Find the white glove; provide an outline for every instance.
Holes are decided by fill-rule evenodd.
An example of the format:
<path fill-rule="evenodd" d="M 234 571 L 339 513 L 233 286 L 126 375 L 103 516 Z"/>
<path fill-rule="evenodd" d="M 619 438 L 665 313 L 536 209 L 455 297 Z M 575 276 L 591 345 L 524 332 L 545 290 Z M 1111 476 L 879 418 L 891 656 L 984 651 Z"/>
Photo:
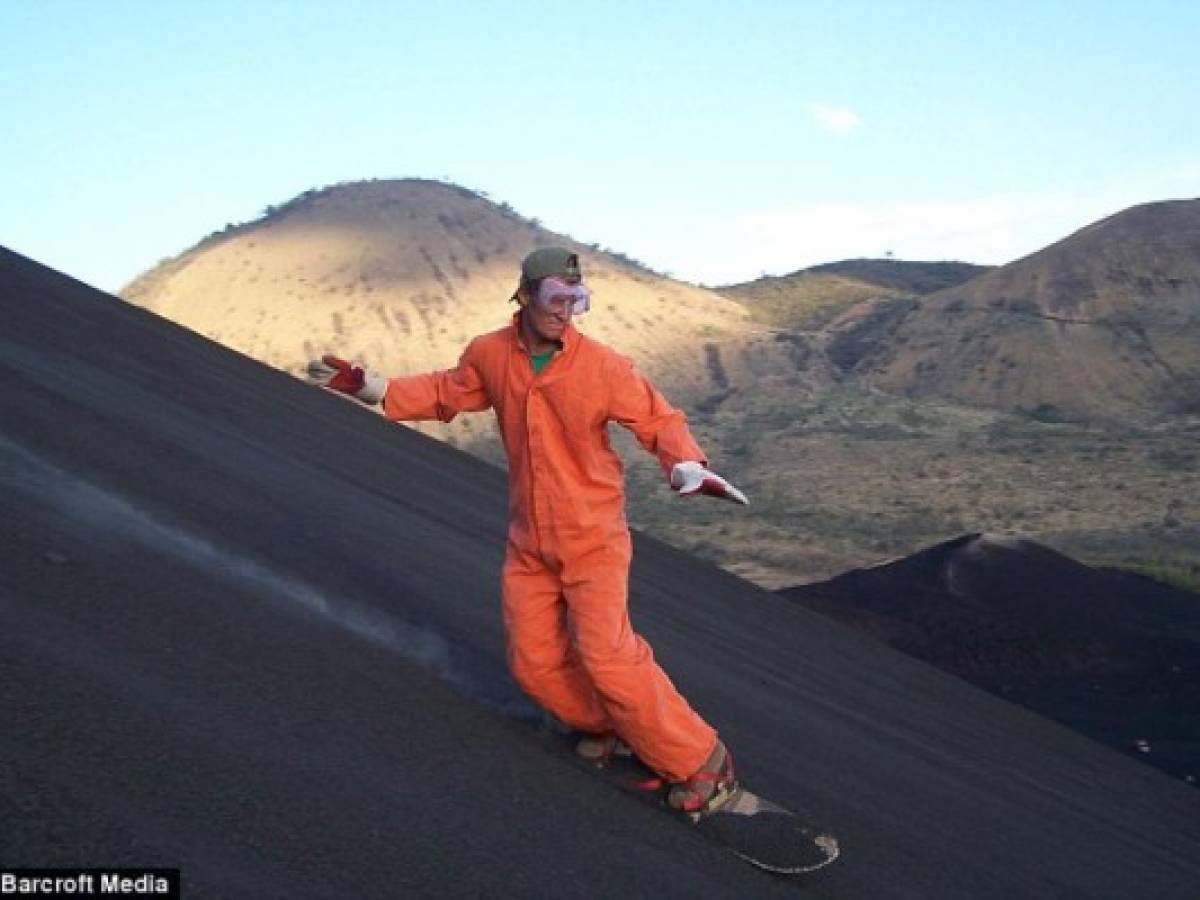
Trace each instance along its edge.
<path fill-rule="evenodd" d="M 689 461 L 676 464 L 672 469 L 670 479 L 671 487 L 682 495 L 688 495 L 700 493 L 733 501 L 748 506 L 748 499 L 743 493 L 717 474 L 710 471 L 699 462 Z"/>
<path fill-rule="evenodd" d="M 307 374 L 310 381 L 316 384 L 354 397 L 360 401 L 369 405 L 377 404 L 385 395 L 388 383 L 386 379 L 365 370 L 359 366 L 331 355 L 326 355 L 318 360 L 312 360 L 308 363 Z"/>

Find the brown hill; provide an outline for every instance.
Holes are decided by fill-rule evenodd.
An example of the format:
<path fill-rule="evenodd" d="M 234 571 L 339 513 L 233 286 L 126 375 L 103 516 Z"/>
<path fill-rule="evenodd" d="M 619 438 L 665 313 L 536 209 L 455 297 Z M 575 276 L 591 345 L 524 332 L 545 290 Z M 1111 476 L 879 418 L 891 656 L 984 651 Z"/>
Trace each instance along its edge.
<path fill-rule="evenodd" d="M 697 403 L 724 395 L 756 374 L 773 371 L 785 376 L 795 371 L 787 351 L 751 322 L 743 306 L 710 291 L 666 278 L 625 259 L 552 232 L 475 192 L 442 182 L 410 179 L 345 184 L 305 193 L 253 222 L 217 233 L 139 277 L 121 292 L 124 298 L 277 368 L 297 373 L 305 359 L 328 350 L 350 355 L 390 375 L 452 365 L 471 336 L 505 325 L 514 308 L 509 302 L 520 260 L 530 249 L 552 243 L 567 244 L 579 252 L 593 292 L 593 315 L 581 319 L 581 329 L 631 355 L 681 402 Z M 452 427 L 422 426 L 423 430 L 466 438 L 490 426 L 464 417 Z"/>
<path fill-rule="evenodd" d="M 681 345 L 695 346 L 697 336 L 744 331 L 745 312 L 736 304 L 707 291 L 667 279 L 641 267 L 549 231 L 467 189 L 439 182 L 408 179 L 345 184 L 305 193 L 252 222 L 212 236 L 139 277 L 121 292 L 124 298 L 280 368 L 289 368 L 328 341 L 331 346 L 389 369 L 421 368 L 453 361 L 467 340 L 481 330 L 504 325 L 514 308 L 508 303 L 520 258 L 532 248 L 559 241 L 579 251 L 595 292 L 594 305 L 610 313 L 589 324 L 603 338 L 644 349 L 649 360 L 669 360 Z"/>
<path fill-rule="evenodd" d="M 781 590 L 782 595 L 862 631 L 896 648 L 1051 717 L 1193 782 L 1200 776 L 1200 596 L 1140 576 L 1089 567 L 1028 540 L 971 534 L 880 566 L 849 572 L 826 582 Z"/>
<path fill-rule="evenodd" d="M 632 355 L 688 414 L 695 432 L 716 466 L 751 494 L 752 506 L 732 517 L 725 505 L 663 502 L 661 470 L 618 427 L 611 430 L 628 466 L 631 522 L 772 588 L 826 577 L 968 531 L 1022 531 L 1073 553 L 1086 540 L 1089 557 L 1186 567 L 1198 561 L 1192 536 L 1200 504 L 1194 430 L 1096 429 L 861 390 L 854 368 L 869 347 L 918 301 L 904 298 L 860 304 L 827 333 L 802 333 L 754 323 L 740 303 L 669 279 L 549 231 L 476 193 L 444 183 L 406 180 L 357 183 L 308 192 L 256 221 L 212 236 L 127 287 L 125 297 L 278 368 L 294 372 L 309 355 L 338 349 L 390 374 L 452 364 L 470 336 L 508 321 L 514 274 L 523 252 L 543 242 L 568 242 L 582 253 L 597 303 L 579 327 Z M 501 459 L 491 414 L 417 426 L 495 463 Z M 837 264 L 848 276 L 890 278 L 890 289 L 923 289 L 921 264 L 860 260 Z M 850 327 L 856 316 L 872 327 Z"/>
<path fill-rule="evenodd" d="M 749 282 L 716 288 L 719 293 L 743 302 L 756 320 L 782 328 L 810 331 L 823 328 L 847 310 L 859 304 L 884 298 L 912 298 L 959 284 L 985 271 L 987 267 L 958 262 L 916 262 L 886 259 L 854 259 L 820 265 L 778 277 L 768 276 Z"/>
<path fill-rule="evenodd" d="M 1139 205 L 1096 223 L 1028 257 L 929 296 L 885 320 L 869 316 L 835 326 L 857 348 L 840 359 L 878 388 L 912 396 L 936 396 L 988 407 L 1033 413 L 1042 417 L 1109 420 L 1200 411 L 1200 199 Z"/>

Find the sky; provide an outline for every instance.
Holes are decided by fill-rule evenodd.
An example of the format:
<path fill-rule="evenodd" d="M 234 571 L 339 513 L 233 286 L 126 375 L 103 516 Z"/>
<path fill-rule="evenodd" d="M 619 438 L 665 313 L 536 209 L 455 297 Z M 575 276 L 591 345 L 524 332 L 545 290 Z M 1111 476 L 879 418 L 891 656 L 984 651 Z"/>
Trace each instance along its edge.
<path fill-rule="evenodd" d="M 229 223 L 248 221 L 308 189 L 371 178 L 432 177 L 472 188 L 578 240 L 607 246 L 684 280 L 718 286 L 856 256 L 1003 264 L 1052 243 L 1091 222 L 1138 203 L 1200 196 L 1200 2 L 908 1 L 788 2 L 404 2 L 0 0 L 0 243 L 109 292 Z"/>

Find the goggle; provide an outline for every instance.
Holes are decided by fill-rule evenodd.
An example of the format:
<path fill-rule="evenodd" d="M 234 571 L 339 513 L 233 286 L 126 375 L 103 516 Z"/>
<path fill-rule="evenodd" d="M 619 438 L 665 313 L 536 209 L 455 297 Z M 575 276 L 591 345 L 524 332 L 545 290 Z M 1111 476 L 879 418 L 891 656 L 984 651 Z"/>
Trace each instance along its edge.
<path fill-rule="evenodd" d="M 568 311 L 575 315 L 587 312 L 590 307 L 590 290 L 581 283 L 571 283 L 559 278 L 551 276 L 543 279 L 540 283 L 535 299 L 538 305 L 545 311 L 559 313 Z"/>

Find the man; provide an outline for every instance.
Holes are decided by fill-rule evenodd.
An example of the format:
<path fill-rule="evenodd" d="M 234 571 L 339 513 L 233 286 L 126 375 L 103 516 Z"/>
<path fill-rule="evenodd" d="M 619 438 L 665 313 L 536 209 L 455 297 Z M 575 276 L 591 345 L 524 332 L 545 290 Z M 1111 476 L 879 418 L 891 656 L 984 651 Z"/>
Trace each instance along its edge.
<path fill-rule="evenodd" d="M 705 493 L 747 504 L 746 496 L 709 469 L 681 414 L 622 355 L 576 331 L 571 319 L 590 305 L 576 254 L 562 247 L 545 247 L 526 256 L 514 300 L 520 305 L 511 325 L 472 340 L 453 369 L 387 380 L 330 355 L 308 365 L 313 381 L 371 404 L 382 402 L 385 415 L 392 420 L 452 420 L 457 413 L 494 408 L 509 463 L 509 524 L 502 593 L 510 669 L 522 690 L 561 721 L 585 734 L 577 752 L 598 763 L 627 747 L 672 784 L 667 801 L 678 810 L 700 811 L 733 784 L 732 759 L 714 729 L 692 710 L 654 660 L 650 647 L 631 627 L 626 606 L 632 542 L 625 519 L 623 466 L 610 445 L 606 426 L 613 420 L 629 429 L 646 450 L 656 455 L 673 489 L 683 494 Z"/>

